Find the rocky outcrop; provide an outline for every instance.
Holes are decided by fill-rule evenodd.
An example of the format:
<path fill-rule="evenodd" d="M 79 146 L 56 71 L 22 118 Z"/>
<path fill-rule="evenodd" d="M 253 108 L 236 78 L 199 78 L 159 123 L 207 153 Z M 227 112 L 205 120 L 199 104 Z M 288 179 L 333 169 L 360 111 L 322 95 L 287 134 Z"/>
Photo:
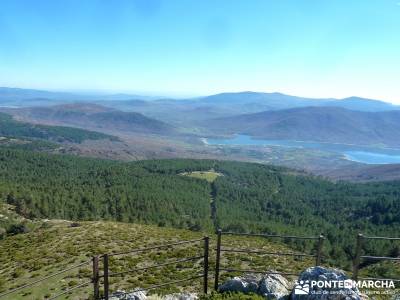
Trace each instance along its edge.
<path fill-rule="evenodd" d="M 198 298 L 197 294 L 193 293 L 177 293 L 175 294 L 167 295 L 162 298 L 162 300 L 197 300 Z"/>
<path fill-rule="evenodd" d="M 247 274 L 242 277 L 235 277 L 227 281 L 219 287 L 219 292 L 232 292 L 251 293 L 255 293 L 263 296 L 269 300 L 285 300 L 289 298 L 293 285 L 294 284 L 290 284 L 288 280 L 282 276 L 278 274 L 271 274 L 259 275 Z"/>
<path fill-rule="evenodd" d="M 353 282 L 343 271 L 336 269 L 320 267 L 311 267 L 302 272 L 296 282 L 289 282 L 283 275 L 269 273 L 262 276 L 248 274 L 241 277 L 235 277 L 222 284 L 219 288 L 219 292 L 230 292 L 255 293 L 264 297 L 269 300 L 361 300 L 365 300 L 369 298 L 361 294 Z M 331 286 L 325 285 L 329 282 Z"/>
<path fill-rule="evenodd" d="M 126 292 L 122 290 L 120 291 L 121 290 L 112 293 L 109 298 L 109 300 L 147 300 L 146 292 L 139 289 L 137 289 L 131 292 Z"/>
<path fill-rule="evenodd" d="M 266 274 L 262 279 L 259 284 L 258 293 L 263 296 L 267 299 L 277 299 L 279 300 L 288 299 L 290 294 L 293 287 L 293 283 L 290 283 L 286 278 L 281 275 L 277 274 Z"/>
<path fill-rule="evenodd" d="M 156 296 L 147 296 L 145 291 L 140 291 L 140 289 L 137 289 L 132 292 L 121 291 L 117 291 L 111 294 L 109 298 L 111 300 L 198 300 L 198 298 L 197 294 L 193 293 L 176 293 L 168 295 L 162 297 Z"/>
<path fill-rule="evenodd" d="M 235 278 L 229 280 L 222 284 L 219 288 L 219 292 L 232 292 L 253 293 L 257 293 L 259 285 L 259 283 L 262 278 L 262 276 L 255 275 L 251 274 L 247 274 L 241 277 L 233 277 Z"/>
<path fill-rule="evenodd" d="M 262 296 L 267 300 L 365 300 L 369 298 L 361 294 L 353 282 L 342 270 L 330 268 L 318 267 L 311 267 L 302 272 L 295 282 L 291 282 L 281 275 L 272 270 L 264 275 L 258 274 L 247 274 L 243 276 L 230 279 L 219 286 L 219 292 L 225 292 L 254 293 Z M 112 294 L 110 300 L 198 300 L 198 295 L 190 293 L 179 293 L 163 296 L 165 297 L 146 296 L 146 293 L 138 289 L 132 292 L 118 291 Z M 330 286 L 324 283 L 330 283 Z"/>

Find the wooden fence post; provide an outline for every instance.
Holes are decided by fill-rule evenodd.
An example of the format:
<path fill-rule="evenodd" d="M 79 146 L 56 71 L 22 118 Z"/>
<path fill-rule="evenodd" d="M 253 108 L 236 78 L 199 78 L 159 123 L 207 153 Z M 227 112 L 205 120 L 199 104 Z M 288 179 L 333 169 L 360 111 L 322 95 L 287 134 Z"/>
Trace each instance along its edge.
<path fill-rule="evenodd" d="M 353 280 L 357 281 L 360 264 L 362 247 L 363 241 L 363 236 L 360 232 L 357 236 L 356 253 L 353 266 Z"/>
<path fill-rule="evenodd" d="M 103 262 L 104 274 L 103 273 L 104 279 L 103 277 L 104 283 L 104 299 L 107 300 L 109 299 L 109 258 L 108 254 L 104 254 L 103 258 Z"/>
<path fill-rule="evenodd" d="M 220 229 L 218 229 L 217 234 L 217 243 L 216 256 L 215 275 L 215 279 L 214 288 L 216 292 L 218 290 L 219 282 L 220 261 L 221 244 L 221 240 L 222 230 Z"/>
<path fill-rule="evenodd" d="M 204 238 L 204 260 L 203 267 L 204 271 L 203 282 L 203 290 L 204 294 L 207 294 L 208 290 L 208 281 L 209 257 L 209 237 L 207 236 L 205 237 Z"/>
<path fill-rule="evenodd" d="M 94 298 L 95 300 L 99 300 L 100 299 L 99 290 L 99 258 L 98 256 L 94 256 L 93 259 L 93 279 L 92 277 L 93 283 L 93 288 Z"/>
<path fill-rule="evenodd" d="M 322 255 L 322 249 L 324 240 L 324 236 L 321 234 L 318 239 L 317 253 L 316 260 L 316 266 L 320 266 L 321 265 Z"/>

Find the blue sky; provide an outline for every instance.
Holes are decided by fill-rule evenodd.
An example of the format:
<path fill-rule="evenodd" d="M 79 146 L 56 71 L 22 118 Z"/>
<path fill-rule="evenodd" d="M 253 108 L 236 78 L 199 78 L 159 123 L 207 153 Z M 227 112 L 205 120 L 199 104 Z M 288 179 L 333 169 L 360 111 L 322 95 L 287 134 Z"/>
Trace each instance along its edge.
<path fill-rule="evenodd" d="M 134 92 L 164 95 L 197 95 L 221 92 L 250 90 L 271 92 L 275 91 L 302 96 L 319 97 L 343 97 L 355 95 L 400 103 L 400 0 L 112 0 L 0 0 L 0 86 L 7 86 L 67 90 L 96 90 Z"/>

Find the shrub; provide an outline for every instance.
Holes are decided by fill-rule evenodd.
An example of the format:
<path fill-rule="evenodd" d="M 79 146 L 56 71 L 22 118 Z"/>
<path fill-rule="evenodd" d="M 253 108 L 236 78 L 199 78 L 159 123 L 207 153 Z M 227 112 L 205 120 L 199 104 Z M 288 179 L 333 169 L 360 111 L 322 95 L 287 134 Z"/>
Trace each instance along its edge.
<path fill-rule="evenodd" d="M 5 229 L 0 227 L 0 240 L 5 238 L 6 234 L 6 230 Z"/>
<path fill-rule="evenodd" d="M 8 230 L 7 231 L 8 234 L 12 235 L 21 234 L 29 232 L 29 231 L 25 224 L 21 223 L 19 224 L 12 224 Z"/>
<path fill-rule="evenodd" d="M 78 285 L 78 281 L 74 280 L 72 280 L 68 282 L 68 286 L 71 287 Z"/>
<path fill-rule="evenodd" d="M 49 229 L 51 226 L 52 225 L 47 222 L 43 222 L 40 227 L 42 229 Z"/>
<path fill-rule="evenodd" d="M 12 274 L 13 279 L 14 278 L 18 278 L 22 276 L 25 272 L 24 269 L 20 268 L 16 268 Z"/>

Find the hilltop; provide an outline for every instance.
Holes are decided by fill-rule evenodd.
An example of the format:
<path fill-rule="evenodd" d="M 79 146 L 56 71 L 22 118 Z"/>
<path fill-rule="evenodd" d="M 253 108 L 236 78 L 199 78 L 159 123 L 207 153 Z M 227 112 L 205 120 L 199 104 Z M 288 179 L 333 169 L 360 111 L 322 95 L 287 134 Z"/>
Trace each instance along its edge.
<path fill-rule="evenodd" d="M 53 126 L 41 125 L 18 121 L 12 118 L 12 116 L 4 113 L 0 113 L 0 137 L 18 139 L 29 139 L 44 140 L 52 142 L 65 142 L 80 143 L 86 140 L 96 140 L 103 139 L 118 140 L 115 136 L 108 135 L 102 133 L 75 128 L 62 126 Z"/>

